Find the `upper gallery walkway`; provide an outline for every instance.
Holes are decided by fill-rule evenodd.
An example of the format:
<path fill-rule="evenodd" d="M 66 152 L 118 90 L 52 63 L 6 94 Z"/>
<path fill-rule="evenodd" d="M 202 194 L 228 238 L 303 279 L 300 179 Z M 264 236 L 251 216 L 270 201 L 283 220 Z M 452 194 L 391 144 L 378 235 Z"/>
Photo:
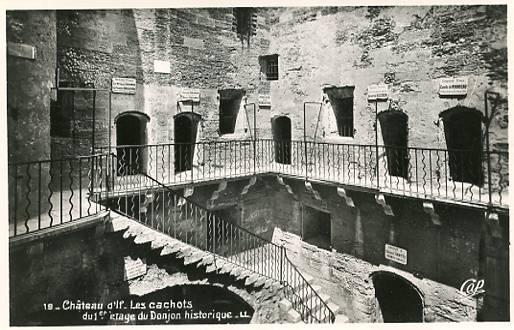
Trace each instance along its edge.
<path fill-rule="evenodd" d="M 168 144 L 106 147 L 95 150 L 95 155 L 74 158 L 9 164 L 9 211 L 10 237 L 62 224 L 94 214 L 106 208 L 98 202 L 115 196 L 132 195 L 135 191 L 159 189 L 160 184 L 177 188 L 189 187 L 193 184 L 222 182 L 228 180 L 270 174 L 313 182 L 318 182 L 343 188 L 366 190 L 376 194 L 380 193 L 493 209 L 507 211 L 509 206 L 508 153 L 496 151 L 477 153 L 472 151 L 425 148 L 403 148 L 369 145 L 335 144 L 328 143 L 260 139 L 202 142 L 191 144 Z"/>

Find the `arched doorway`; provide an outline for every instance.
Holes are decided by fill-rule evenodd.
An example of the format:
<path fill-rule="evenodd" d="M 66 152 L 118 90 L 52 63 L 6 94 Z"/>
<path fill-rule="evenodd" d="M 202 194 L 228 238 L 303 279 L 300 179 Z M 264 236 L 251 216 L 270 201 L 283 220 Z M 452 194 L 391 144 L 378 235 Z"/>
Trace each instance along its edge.
<path fill-rule="evenodd" d="M 402 277 L 393 273 L 380 271 L 373 274 L 372 279 L 375 290 L 375 296 L 378 302 L 379 307 L 382 320 L 386 323 L 409 322 L 423 322 L 423 301 L 420 294 L 413 284 Z"/>
<path fill-rule="evenodd" d="M 408 148 L 408 116 L 404 113 L 400 111 L 389 110 L 378 113 L 378 119 L 380 123 L 382 135 L 386 151 L 387 165 L 389 175 L 402 177 L 408 179 L 408 167 L 409 163 L 407 146 Z"/>
<path fill-rule="evenodd" d="M 191 170 L 193 162 L 194 150 L 196 139 L 198 124 L 201 118 L 199 114 L 192 112 L 183 112 L 176 115 L 174 119 L 174 134 L 175 148 L 174 155 L 175 173 Z"/>
<path fill-rule="evenodd" d="M 119 114 L 115 119 L 116 130 L 117 160 L 117 175 L 131 175 L 145 172 L 146 156 L 146 151 L 144 146 L 147 142 L 146 131 L 146 125 L 150 118 L 146 114 L 134 111 L 130 111 Z"/>
<path fill-rule="evenodd" d="M 291 164 L 291 121 L 288 117 L 284 116 L 280 116 L 272 119 L 272 131 L 274 143 L 274 147 L 275 161 L 278 163 L 287 164 Z"/>
<path fill-rule="evenodd" d="M 483 176 L 481 160 L 482 158 L 482 113 L 478 110 L 461 106 L 459 106 L 442 111 L 439 116 L 443 119 L 444 129 L 449 158 L 449 165 L 450 175 L 454 181 L 466 182 L 481 186 L 483 183 Z"/>

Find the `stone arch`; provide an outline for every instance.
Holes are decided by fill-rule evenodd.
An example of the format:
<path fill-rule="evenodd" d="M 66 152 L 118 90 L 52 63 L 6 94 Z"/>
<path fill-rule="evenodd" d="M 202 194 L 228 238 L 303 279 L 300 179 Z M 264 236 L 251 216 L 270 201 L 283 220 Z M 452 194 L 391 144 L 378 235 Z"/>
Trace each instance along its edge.
<path fill-rule="evenodd" d="M 137 111 L 126 111 L 117 115 L 114 119 L 116 130 L 117 175 L 129 175 L 142 173 L 146 172 L 147 149 L 143 146 L 147 144 L 147 123 L 151 120 L 147 114 Z"/>
<path fill-rule="evenodd" d="M 280 115 L 272 118 L 272 132 L 274 144 L 274 154 L 275 162 L 283 164 L 291 164 L 291 138 L 292 134 L 291 127 L 291 120 L 288 116 Z"/>
<path fill-rule="evenodd" d="M 398 274 L 390 271 L 380 270 L 370 275 L 374 286 L 378 319 L 386 323 L 395 322 L 424 322 L 424 296 L 421 290 L 409 280 Z"/>
<path fill-rule="evenodd" d="M 449 169 L 450 175 L 454 181 L 466 182 L 480 186 L 483 184 L 484 178 L 482 168 L 482 128 L 483 116 L 482 112 L 476 109 L 459 105 L 442 111 L 439 115 L 443 122 L 444 128 L 444 132 L 448 154 Z"/>

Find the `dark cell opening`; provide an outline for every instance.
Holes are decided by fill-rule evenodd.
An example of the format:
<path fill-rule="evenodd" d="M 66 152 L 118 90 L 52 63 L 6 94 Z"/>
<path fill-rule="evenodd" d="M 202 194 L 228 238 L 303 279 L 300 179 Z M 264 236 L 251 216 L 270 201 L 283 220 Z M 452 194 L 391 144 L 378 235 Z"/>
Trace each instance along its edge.
<path fill-rule="evenodd" d="M 445 137 L 447 145 L 449 157 L 449 168 L 452 179 L 456 181 L 471 183 L 480 186 L 483 184 L 483 174 L 481 161 L 482 157 L 482 132 L 481 127 L 482 117 L 482 113 L 475 109 L 459 106 L 446 110 L 439 115 L 443 119 L 444 125 Z"/>
<path fill-rule="evenodd" d="M 274 145 L 275 161 L 278 163 L 287 164 L 291 164 L 291 120 L 287 117 L 281 116 L 272 120 L 272 130 Z"/>
<path fill-rule="evenodd" d="M 175 147 L 175 173 L 188 170 L 191 170 L 193 162 L 197 131 L 198 124 L 201 118 L 198 114 L 190 112 L 183 112 L 175 116 L 174 123 L 175 131 L 174 129 Z"/>
<path fill-rule="evenodd" d="M 214 210 L 213 212 L 217 217 L 209 217 L 207 223 L 207 236 L 208 248 L 210 251 L 214 251 L 218 254 L 226 256 L 236 254 L 251 248 L 255 248 L 258 246 L 257 241 L 247 242 L 240 234 L 233 225 L 240 225 L 241 221 L 241 211 L 239 207 L 229 207 L 224 209 Z"/>
<path fill-rule="evenodd" d="M 270 55 L 260 56 L 259 58 L 259 62 L 261 67 L 261 71 L 264 75 L 266 78 L 266 80 L 278 80 L 278 56 L 279 55 L 275 54 L 274 55 Z"/>
<path fill-rule="evenodd" d="M 303 222 L 302 226 L 303 238 L 304 241 L 310 244 L 312 244 L 324 249 L 331 250 L 331 220 L 330 213 L 320 211 L 313 208 L 308 207 L 304 207 Z"/>
<path fill-rule="evenodd" d="M 375 289 L 375 295 L 378 301 L 383 321 L 386 323 L 413 322 L 423 322 L 423 303 L 420 295 L 412 285 L 400 277 L 391 273 L 382 272 L 373 275 L 373 282 Z"/>
<path fill-rule="evenodd" d="M 408 145 L 408 117 L 405 113 L 398 111 L 384 111 L 378 114 L 378 119 L 380 123 L 385 149 L 387 160 L 387 166 L 389 175 L 402 177 L 407 179 L 408 177 L 409 154 L 407 149 Z"/>
<path fill-rule="evenodd" d="M 220 135 L 234 133 L 237 117 L 241 104 L 242 98 L 245 94 L 245 90 L 230 89 L 232 90 L 220 90 L 219 93 L 220 97 L 219 116 L 219 129 Z"/>
<path fill-rule="evenodd" d="M 353 105 L 354 101 L 353 97 L 354 87 L 332 87 L 324 89 L 324 92 L 328 95 L 336 120 L 338 132 L 338 136 L 349 137 L 354 137 L 354 122 Z"/>
<path fill-rule="evenodd" d="M 131 175 L 145 172 L 145 167 L 146 151 L 142 146 L 146 144 L 146 118 L 140 115 L 132 114 L 125 114 L 116 119 L 116 143 L 118 147 L 117 150 L 117 174 L 121 176 L 124 175 Z"/>

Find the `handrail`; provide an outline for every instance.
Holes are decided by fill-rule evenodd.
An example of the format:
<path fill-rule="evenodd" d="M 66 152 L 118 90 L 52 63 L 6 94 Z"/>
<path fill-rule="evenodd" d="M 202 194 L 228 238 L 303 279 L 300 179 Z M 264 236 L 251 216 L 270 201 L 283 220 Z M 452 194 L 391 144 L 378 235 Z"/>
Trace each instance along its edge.
<path fill-rule="evenodd" d="M 216 221 L 223 228 L 231 228 L 229 232 L 242 232 L 254 239 L 254 248 L 256 240 L 263 242 L 263 245 L 271 246 L 271 249 L 267 248 L 269 252 L 279 254 L 280 268 L 275 264 L 275 271 L 271 271 L 271 274 L 260 274 L 279 281 L 288 288 L 290 292 L 286 291 L 289 296 L 294 295 L 300 302 L 293 302 L 293 306 L 300 314 L 303 321 L 314 321 L 320 323 L 328 322 L 332 324 L 335 320 L 335 315 L 326 303 L 322 299 L 287 256 L 287 252 L 285 248 L 257 235 L 238 225 L 227 221 L 221 218 L 202 206 L 165 185 L 146 173 L 141 174 L 168 192 L 183 199 L 188 203 L 201 210 L 207 215 L 207 219 L 212 218 L 215 222 L 211 227 L 216 227 Z M 295 286 L 290 283 L 287 278 L 287 274 L 293 273 L 288 271 L 284 280 L 283 275 L 283 265 L 285 260 L 286 266 L 293 270 L 295 279 L 299 277 L 302 283 L 298 283 L 303 289 L 306 288 L 307 294 L 306 296 L 299 295 L 295 290 Z M 241 267 L 254 271 L 255 270 L 242 263 L 237 263 L 237 258 L 230 258 L 229 256 L 228 261 L 236 264 Z M 319 306 L 317 315 L 313 308 L 306 303 L 313 298 Z M 214 254 L 219 255 L 216 251 L 216 244 L 210 245 L 207 243 L 204 247 L 210 252 Z M 129 214 L 123 214 L 137 221 L 137 219 Z M 145 192 L 151 191 L 151 188 L 144 188 Z M 268 260 L 277 261 L 273 257 L 264 260 Z M 115 154 L 111 153 L 114 158 L 118 158 Z M 255 248 L 261 248 L 260 244 Z M 227 259 L 227 258 L 221 255 L 222 258 Z M 162 233 L 167 233 L 161 230 Z"/>

